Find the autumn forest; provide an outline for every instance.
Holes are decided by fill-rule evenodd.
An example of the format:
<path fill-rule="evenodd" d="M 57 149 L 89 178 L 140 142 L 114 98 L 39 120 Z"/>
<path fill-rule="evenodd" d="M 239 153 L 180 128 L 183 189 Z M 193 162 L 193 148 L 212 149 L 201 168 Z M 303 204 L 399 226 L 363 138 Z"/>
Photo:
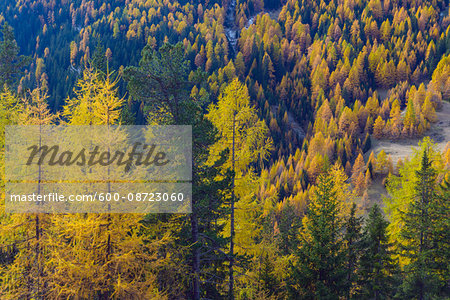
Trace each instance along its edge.
<path fill-rule="evenodd" d="M 0 204 L 0 299 L 368 299 L 450 299 L 450 12 L 447 0 L 4 0 L 0 2 L 0 143 L 2 200 Z M 5 211 L 5 126 L 10 125 L 59 125 L 192 125 L 192 213 L 9 213 Z"/>

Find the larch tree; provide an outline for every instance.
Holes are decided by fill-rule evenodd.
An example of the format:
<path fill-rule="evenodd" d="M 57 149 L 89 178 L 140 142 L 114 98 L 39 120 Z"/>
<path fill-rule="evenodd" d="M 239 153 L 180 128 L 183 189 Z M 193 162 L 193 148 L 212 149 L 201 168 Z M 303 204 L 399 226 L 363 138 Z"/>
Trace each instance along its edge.
<path fill-rule="evenodd" d="M 5 172 L 4 168 L 5 144 L 5 127 L 8 125 L 14 125 L 19 123 L 20 115 L 24 108 L 22 99 L 18 97 L 8 88 L 0 92 L 0 126 L 1 130 L 0 137 L 0 152 L 1 158 L 0 163 L 1 179 L 0 183 L 3 191 L 5 188 L 5 178 L 4 176 Z M 11 215 L 5 213 L 5 202 L 3 199 L 6 197 L 2 191 L 2 201 L 0 202 L 0 225 L 0 244 L 4 245 L 0 249 L 0 260 L 3 265 L 3 272 L 0 277 L 3 277 L 3 274 L 7 274 L 7 271 L 11 263 L 13 263 L 18 250 L 16 242 L 20 243 L 20 237 L 16 237 L 11 231 L 9 225 L 14 223 Z M 4 281 L 1 278 L 0 281 Z M 3 295 L 7 295 L 5 292 Z M 16 279 L 21 277 L 16 277 Z"/>
<path fill-rule="evenodd" d="M 234 79 L 225 89 L 223 93 L 219 97 L 217 104 L 211 105 L 208 112 L 207 117 L 218 130 L 219 139 L 215 144 L 210 147 L 210 162 L 212 163 L 218 159 L 218 154 L 228 150 L 228 157 L 222 168 L 230 170 L 234 177 L 232 182 L 229 225 L 230 230 L 229 273 L 229 297 L 234 298 L 234 271 L 236 227 L 235 214 L 235 206 L 238 199 L 242 202 L 240 213 L 241 213 L 240 220 L 249 222 L 248 216 L 251 212 L 249 205 L 253 203 L 251 186 L 255 184 L 254 170 L 250 166 L 255 163 L 262 163 L 267 157 L 272 146 L 272 142 L 268 135 L 268 129 L 266 124 L 258 118 L 255 110 L 250 103 L 250 99 L 247 88 L 244 84 L 240 83 L 238 79 Z M 239 224 L 239 228 L 244 228 L 247 233 L 253 234 L 249 227 Z M 245 224 L 255 226 L 250 223 Z"/>
<path fill-rule="evenodd" d="M 364 173 L 365 165 L 364 159 L 361 153 L 360 152 L 353 166 L 352 171 L 352 180 L 354 184 L 355 182 L 358 177 L 360 173 Z"/>
<path fill-rule="evenodd" d="M 422 106 L 422 112 L 426 120 L 430 122 L 436 122 L 437 120 L 436 112 L 434 107 L 431 101 L 431 97 L 429 96 L 427 96 Z"/>
<path fill-rule="evenodd" d="M 48 288 L 49 276 L 51 272 L 46 265 L 49 251 L 49 231 L 51 231 L 51 221 L 49 215 L 41 213 L 20 213 L 16 214 L 12 214 L 2 228 L 1 236 L 8 237 L 14 243 L 10 245 L 17 251 L 14 261 L 6 267 L 4 274 L 2 287 L 0 291 L 6 299 L 31 298 L 35 298 L 39 299 L 48 296 Z M 57 120 L 57 115 L 52 114 L 49 109 L 47 103 L 47 95 L 43 93 L 40 89 L 36 89 L 31 92 L 31 96 L 25 99 L 23 109 L 19 111 L 15 110 L 18 115 L 17 120 L 19 124 L 40 126 L 53 124 Z M 42 180 L 45 171 L 39 165 L 35 193 L 39 194 L 42 186 Z M 42 138 L 39 137 L 39 144 Z"/>
<path fill-rule="evenodd" d="M 141 223 L 143 214 L 132 214 L 90 213 L 88 214 L 66 214 L 54 215 L 53 223 L 58 225 L 54 230 L 55 237 L 65 236 L 65 239 L 55 238 L 51 241 L 54 248 L 60 250 L 51 252 L 48 264 L 53 271 L 52 280 L 49 284 L 49 297 L 76 297 L 106 299 L 113 298 L 117 299 L 129 297 L 136 298 L 163 298 L 162 293 L 157 289 L 156 275 L 149 271 L 154 265 L 158 248 L 167 242 L 167 237 L 157 240 L 147 241 L 144 232 L 148 229 Z M 98 72 L 92 69 L 87 69 L 78 83 L 74 98 L 69 99 L 63 111 L 63 115 L 68 121 L 68 125 L 114 125 L 120 123 L 120 115 L 124 100 L 116 96 L 116 81 L 112 81 L 108 73 L 104 79 L 100 77 Z M 87 140 L 95 137 L 82 137 Z"/>
<path fill-rule="evenodd" d="M 404 130 L 405 130 L 407 134 L 411 136 L 415 134 L 415 127 L 414 127 L 417 123 L 415 110 L 414 106 L 414 102 L 411 96 L 408 101 L 405 115 L 403 121 Z"/>
<path fill-rule="evenodd" d="M 375 138 L 380 139 L 383 137 L 384 130 L 385 124 L 381 116 L 378 116 L 376 120 L 375 121 L 373 128 L 373 133 L 375 137 Z"/>

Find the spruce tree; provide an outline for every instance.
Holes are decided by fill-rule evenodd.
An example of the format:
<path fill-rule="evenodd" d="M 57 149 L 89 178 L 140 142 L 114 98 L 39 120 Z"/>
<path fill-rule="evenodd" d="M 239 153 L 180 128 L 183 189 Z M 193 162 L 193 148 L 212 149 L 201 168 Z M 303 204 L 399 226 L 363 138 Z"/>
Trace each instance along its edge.
<path fill-rule="evenodd" d="M 218 152 L 210 155 L 209 147 L 218 143 L 213 125 L 203 114 L 203 101 L 188 96 L 193 84 L 204 90 L 204 73 L 198 72 L 188 79 L 187 72 L 188 62 L 184 56 L 182 44 L 173 45 L 167 43 L 155 52 L 149 44 L 143 49 L 139 67 L 128 67 L 124 72 L 130 94 L 136 99 L 144 101 L 148 113 L 147 122 L 153 125 L 174 124 L 192 125 L 193 137 L 193 170 L 192 211 L 191 215 L 147 215 L 144 220 L 145 224 L 161 238 L 166 234 L 170 234 L 177 242 L 166 248 L 161 248 L 158 255 L 163 258 L 167 257 L 179 263 L 163 264 L 157 277 L 162 291 L 167 286 L 169 297 L 180 298 L 221 298 L 221 288 L 225 275 L 225 261 L 230 260 L 224 249 L 228 241 L 222 234 L 224 225 L 221 221 L 229 211 L 224 204 L 228 203 L 227 191 L 230 187 L 230 173 L 222 173 L 223 165 L 227 160 L 225 153 Z M 214 155 L 214 164 L 205 163 Z M 210 97 L 206 94 L 203 100 Z"/>
<path fill-rule="evenodd" d="M 396 262 L 392 259 L 390 249 L 392 245 L 389 242 L 387 231 L 387 227 L 389 223 L 385 220 L 379 207 L 375 204 L 371 210 L 363 230 L 363 234 L 360 247 L 361 257 L 359 262 L 358 277 L 359 292 L 357 296 L 373 299 L 383 299 L 388 298 L 393 295 L 394 281 L 393 281 L 397 268 Z"/>
<path fill-rule="evenodd" d="M 142 58 L 139 63 L 139 67 L 127 67 L 124 71 L 124 79 L 127 81 L 130 94 L 134 99 L 143 101 L 148 105 L 148 111 L 159 116 L 164 112 L 166 122 L 177 125 L 190 123 L 192 116 L 192 106 L 194 105 L 189 96 L 189 92 L 193 85 L 187 79 L 188 62 L 184 57 L 183 43 L 179 43 L 175 45 L 169 44 L 164 44 L 158 51 L 154 51 L 150 45 L 145 46 L 142 52 Z"/>
<path fill-rule="evenodd" d="M 405 266 L 406 279 L 403 285 L 403 293 L 406 297 L 413 296 L 420 300 L 426 299 L 431 297 L 439 292 L 439 277 L 436 271 L 438 247 L 436 234 L 438 229 L 436 226 L 442 217 L 447 217 L 440 214 L 439 196 L 437 192 L 437 172 L 432 165 L 432 161 L 429 158 L 429 149 L 425 149 L 422 155 L 420 168 L 416 172 L 416 180 L 414 186 L 414 199 L 410 204 L 407 211 L 403 214 L 404 225 L 401 230 L 401 235 L 404 240 L 402 247 L 404 255 L 409 261 L 409 264 Z"/>
<path fill-rule="evenodd" d="M 338 218 L 339 210 L 339 203 L 338 203 L 334 180 L 330 175 L 325 176 L 321 175 L 318 180 L 317 186 L 314 191 L 314 195 L 312 200 L 309 204 L 307 213 L 303 221 L 304 228 L 301 238 L 301 244 L 297 254 L 298 257 L 297 262 L 292 268 L 291 279 L 291 297 L 303 299 L 339 299 L 344 293 L 346 271 L 345 258 L 341 233 L 342 229 L 342 221 Z"/>
<path fill-rule="evenodd" d="M 6 85 L 12 88 L 15 88 L 18 80 L 20 79 L 22 73 L 22 69 L 30 62 L 30 58 L 25 56 L 19 56 L 19 48 L 15 39 L 12 27 L 5 22 L 2 29 L 3 40 L 0 43 L 0 89 L 3 89 L 4 85 Z"/>
<path fill-rule="evenodd" d="M 91 64 L 95 69 L 99 71 L 103 74 L 105 74 L 108 72 L 107 67 L 107 59 L 103 45 L 98 41 L 97 45 L 94 52 Z"/>

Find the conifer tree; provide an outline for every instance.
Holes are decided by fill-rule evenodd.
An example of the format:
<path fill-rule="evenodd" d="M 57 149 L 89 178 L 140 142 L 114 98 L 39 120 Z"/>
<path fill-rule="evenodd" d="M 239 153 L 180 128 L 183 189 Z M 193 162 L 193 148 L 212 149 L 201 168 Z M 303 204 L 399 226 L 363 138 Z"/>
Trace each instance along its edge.
<path fill-rule="evenodd" d="M 375 137 L 375 138 L 380 139 L 383 137 L 384 127 L 385 124 L 381 116 L 378 116 L 376 120 L 375 121 L 373 128 L 373 133 Z"/>
<path fill-rule="evenodd" d="M 104 74 L 108 73 L 107 72 L 107 61 L 105 53 L 105 50 L 103 46 L 100 42 L 100 40 L 99 40 L 96 47 L 93 55 L 91 64 L 95 69 Z"/>
<path fill-rule="evenodd" d="M 437 118 L 434 106 L 433 105 L 431 102 L 430 96 L 427 96 L 422 106 L 422 112 L 426 120 L 427 120 L 430 122 L 436 122 L 437 120 Z"/>
<path fill-rule="evenodd" d="M 19 56 L 19 48 L 15 39 L 12 27 L 6 22 L 4 22 L 2 30 L 2 41 L 0 41 L 0 89 L 4 89 L 3 88 L 5 84 L 11 88 L 15 88 L 17 83 L 20 78 L 22 73 L 22 69 L 29 63 L 31 59 L 25 56 Z"/>
<path fill-rule="evenodd" d="M 338 204 L 334 180 L 330 175 L 321 175 L 318 180 L 318 184 L 314 191 L 314 195 L 308 207 L 307 213 L 303 220 L 303 229 L 301 237 L 300 247 L 297 254 L 297 263 L 292 267 L 291 274 L 291 297 L 304 298 L 336 299 L 344 294 L 346 270 L 345 261 L 345 253 L 342 249 L 343 245 L 341 234 L 342 222 L 338 216 L 339 212 L 339 202 Z"/>
<path fill-rule="evenodd" d="M 121 298 L 131 297 L 138 298 L 160 297 L 161 293 L 156 287 L 156 273 L 147 271 L 154 266 L 157 250 L 168 242 L 167 236 L 146 242 L 144 233 L 147 229 L 141 223 L 143 215 L 137 214 L 90 213 L 83 214 L 53 215 L 53 223 L 58 225 L 53 229 L 55 237 L 65 236 L 64 240 L 57 238 L 52 239 L 52 246 L 60 251 L 51 251 L 47 266 L 53 271 L 52 280 L 49 284 L 49 297 L 75 297 L 107 299 L 114 297 Z M 104 79 L 100 77 L 98 71 L 86 68 L 83 78 L 79 80 L 78 88 L 75 92 L 75 98 L 70 99 L 64 109 L 63 114 L 71 125 L 113 125 L 119 123 L 120 112 L 123 106 L 123 100 L 116 96 L 116 81 L 111 81 L 108 73 Z M 115 142 L 121 142 L 121 137 Z M 162 258 L 159 263 L 165 260 Z M 88 139 L 93 137 L 83 137 Z"/>
<path fill-rule="evenodd" d="M 356 213 L 357 208 L 354 202 L 351 208 L 350 215 L 346 219 L 344 224 L 345 230 L 344 240 L 345 246 L 347 264 L 346 277 L 346 287 L 345 285 L 347 299 L 350 299 L 355 292 L 356 288 L 357 280 L 357 271 L 360 253 L 360 246 L 362 234 L 361 235 L 362 223 L 362 218 L 357 216 Z"/>
<path fill-rule="evenodd" d="M 187 79 L 188 62 L 184 59 L 183 46 L 182 42 L 175 45 L 169 44 L 164 44 L 158 51 L 154 51 L 150 45 L 146 45 L 142 51 L 142 59 L 140 60 L 139 67 L 127 67 L 124 71 L 124 77 L 128 84 L 128 89 L 133 98 L 147 102 L 149 111 L 159 114 L 162 112 L 166 115 L 170 114 L 168 121 L 179 125 L 184 124 L 188 124 L 192 115 L 192 102 L 189 98 L 189 93 L 191 84 Z"/>
<path fill-rule="evenodd" d="M 394 293 L 395 282 L 394 281 L 397 270 L 397 265 L 395 261 L 391 256 L 390 248 L 393 246 L 389 243 L 388 233 L 387 230 L 388 222 L 384 220 L 382 213 L 379 207 L 375 204 L 371 209 L 363 231 L 363 235 L 360 248 L 361 255 L 358 272 L 358 283 L 360 287 L 358 297 L 374 299 L 385 299 L 391 297 Z"/>
<path fill-rule="evenodd" d="M 403 120 L 404 129 L 405 128 L 409 135 L 413 135 L 415 134 L 414 127 L 415 126 L 417 121 L 416 118 L 414 105 L 412 97 L 408 100 L 405 116 Z"/>
<path fill-rule="evenodd" d="M 223 166 L 226 169 L 231 170 L 234 176 L 232 183 L 230 210 L 230 232 L 229 297 L 234 298 L 234 263 L 235 255 L 234 251 L 235 235 L 235 200 L 246 197 L 249 202 L 251 199 L 251 192 L 249 195 L 248 186 L 253 180 L 253 172 L 249 167 L 251 163 L 261 163 L 266 159 L 272 144 L 271 139 L 267 137 L 268 133 L 267 125 L 259 119 L 254 108 L 250 104 L 250 100 L 247 88 L 236 78 L 225 88 L 224 93 L 220 96 L 217 104 L 210 106 L 207 117 L 219 131 L 219 139 L 215 144 L 210 147 L 210 163 L 218 160 L 217 153 L 221 153 L 226 150 L 229 151 L 227 159 Z M 241 220 L 248 220 L 246 209 L 240 208 Z"/>
<path fill-rule="evenodd" d="M 49 234 L 51 223 L 49 215 L 40 213 L 20 213 L 18 214 L 13 214 L 9 220 L 1 227 L 0 235 L 4 237 L 9 237 L 10 245 L 17 249 L 16 257 L 12 263 L 6 267 L 1 280 L 4 283 L 0 289 L 0 293 L 6 298 L 13 299 L 34 299 L 32 298 L 41 299 L 48 295 L 49 276 L 51 272 L 46 265 L 47 255 L 49 248 Z M 31 92 L 31 96 L 24 101 L 24 108 L 19 111 L 15 111 L 19 115 L 17 119 L 20 124 L 27 125 L 48 125 L 55 122 L 57 116 L 51 113 L 46 102 L 47 95 L 42 93 L 40 89 L 36 89 Z M 43 172 L 39 166 L 38 181 L 36 185 L 38 195 L 41 187 L 41 180 Z"/>
<path fill-rule="evenodd" d="M 404 239 L 402 246 L 404 250 L 404 255 L 410 260 L 409 264 L 405 267 L 406 273 L 406 280 L 403 285 L 403 293 L 406 295 L 416 295 L 419 300 L 426 299 L 438 293 L 439 289 L 439 279 L 435 269 L 437 264 L 436 261 L 436 224 L 441 216 L 437 214 L 439 206 L 436 181 L 437 173 L 433 167 L 432 162 L 429 157 L 429 150 L 425 149 L 422 155 L 420 168 L 416 172 L 416 181 L 414 187 L 414 198 L 403 217 L 404 225 L 401 230 L 401 234 Z"/>

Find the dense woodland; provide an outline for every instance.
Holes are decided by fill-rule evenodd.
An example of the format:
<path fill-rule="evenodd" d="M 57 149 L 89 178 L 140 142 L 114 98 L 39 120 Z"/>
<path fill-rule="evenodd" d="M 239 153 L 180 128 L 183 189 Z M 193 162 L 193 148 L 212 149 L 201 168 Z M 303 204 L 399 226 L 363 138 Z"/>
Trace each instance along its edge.
<path fill-rule="evenodd" d="M 427 134 L 438 120 L 437 114 L 450 100 L 450 16 L 448 0 L 225 0 L 221 2 L 213 0 L 4 0 L 0 2 L 0 103 L 2 188 L 4 184 L 4 126 L 14 124 L 36 125 L 53 124 L 84 125 L 118 124 L 193 125 L 193 191 L 192 214 L 5 214 L 3 200 L 0 205 L 0 299 L 421 299 L 448 299 L 450 295 L 450 143 L 440 150 Z M 386 151 L 372 152 L 373 141 L 396 141 L 421 139 L 411 156 L 395 161 Z M 368 190 L 378 183 L 388 196 L 369 197 Z"/>

